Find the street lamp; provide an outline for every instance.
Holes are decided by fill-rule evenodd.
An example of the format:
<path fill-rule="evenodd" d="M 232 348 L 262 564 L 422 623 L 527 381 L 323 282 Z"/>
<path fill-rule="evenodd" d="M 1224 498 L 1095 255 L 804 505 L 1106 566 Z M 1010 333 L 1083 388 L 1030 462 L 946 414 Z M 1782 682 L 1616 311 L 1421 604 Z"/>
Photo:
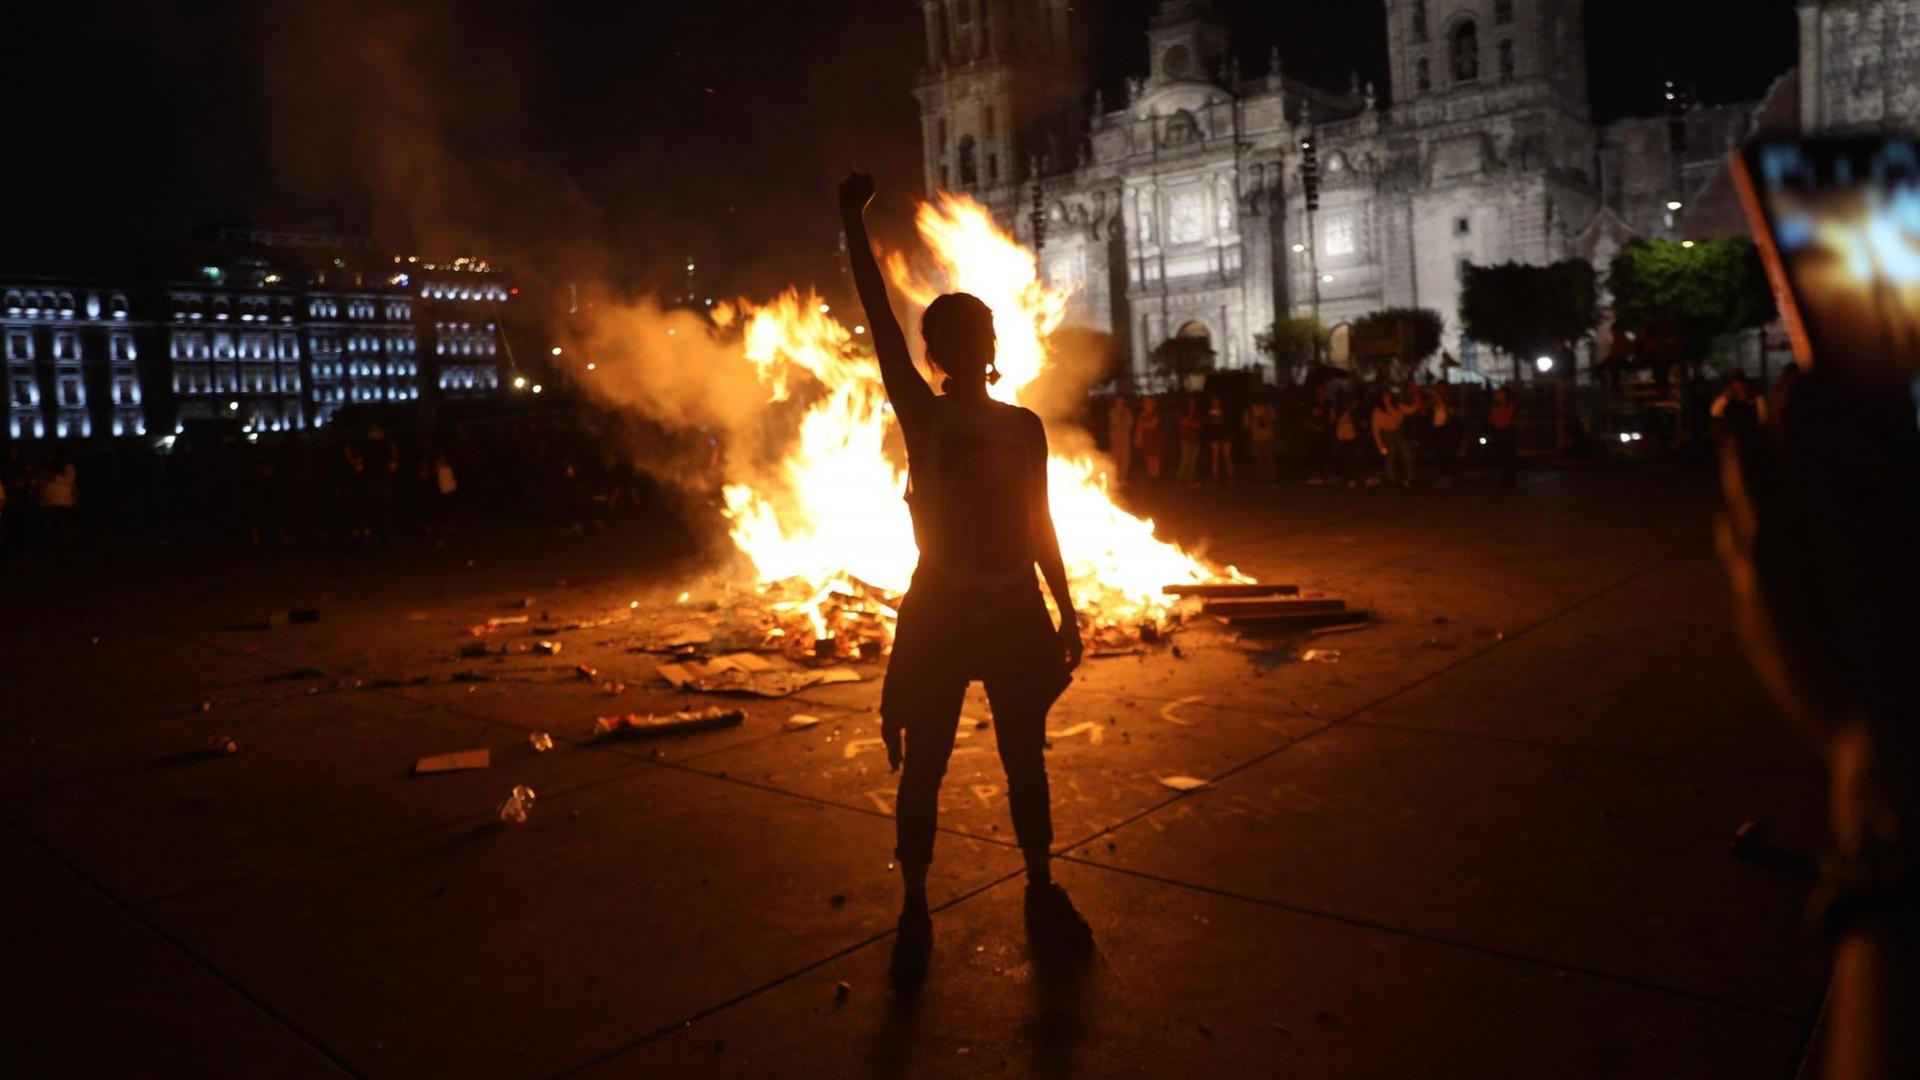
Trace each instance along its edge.
<path fill-rule="evenodd" d="M 1677 212 L 1684 208 L 1684 202 L 1677 200 L 1671 200 L 1666 203 L 1666 209 L 1670 211 Z"/>
<path fill-rule="evenodd" d="M 513 380 L 512 384 L 515 389 L 526 389 L 528 381 L 524 376 L 516 376 Z"/>
<path fill-rule="evenodd" d="M 556 357 L 561 356 L 563 352 L 562 347 L 558 346 L 553 346 L 550 351 L 552 356 Z"/>
<path fill-rule="evenodd" d="M 1296 254 L 1300 254 L 1306 252 L 1306 247 L 1304 243 L 1296 242 L 1291 246 L 1291 250 Z"/>
<path fill-rule="evenodd" d="M 1554 361 L 1552 357 L 1547 355 L 1542 355 L 1536 359 L 1535 363 L 1537 371 L 1542 374 L 1550 373 L 1554 366 Z"/>

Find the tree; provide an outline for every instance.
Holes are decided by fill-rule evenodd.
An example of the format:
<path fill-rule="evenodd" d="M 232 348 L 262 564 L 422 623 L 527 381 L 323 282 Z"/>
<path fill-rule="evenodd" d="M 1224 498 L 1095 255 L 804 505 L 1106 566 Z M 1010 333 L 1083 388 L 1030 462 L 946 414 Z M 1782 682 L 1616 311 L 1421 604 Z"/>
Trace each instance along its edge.
<path fill-rule="evenodd" d="M 1203 337 L 1176 336 L 1168 339 L 1152 350 L 1149 362 L 1158 373 L 1177 382 L 1182 382 L 1189 376 L 1212 370 L 1215 362 L 1215 352 L 1209 340 Z"/>
<path fill-rule="evenodd" d="M 1745 237 L 1687 243 L 1637 240 L 1624 247 L 1613 259 L 1607 280 L 1617 326 L 1664 344 L 1676 354 L 1659 358 L 1693 364 L 1707 357 L 1717 336 L 1762 326 L 1776 317 L 1773 295 L 1755 245 Z"/>
<path fill-rule="evenodd" d="M 1328 329 L 1319 319 L 1311 317 L 1291 317 L 1278 319 L 1268 328 L 1257 333 L 1254 339 L 1255 348 L 1273 361 L 1277 380 L 1283 383 L 1297 382 L 1300 370 L 1309 368 L 1324 353 L 1328 338 Z"/>
<path fill-rule="evenodd" d="M 1439 351 L 1445 324 L 1440 314 L 1430 309 L 1395 307 L 1369 313 L 1354 321 L 1352 329 L 1356 354 L 1363 358 L 1394 357 L 1413 369 Z"/>
<path fill-rule="evenodd" d="M 1464 335 L 1507 353 L 1514 360 L 1516 376 L 1525 359 L 1545 353 L 1554 353 L 1591 333 L 1596 324 L 1595 278 L 1592 267 L 1583 260 L 1571 259 L 1547 266 L 1531 266 L 1512 263 L 1486 267 L 1469 264 L 1465 270 L 1459 310 Z"/>

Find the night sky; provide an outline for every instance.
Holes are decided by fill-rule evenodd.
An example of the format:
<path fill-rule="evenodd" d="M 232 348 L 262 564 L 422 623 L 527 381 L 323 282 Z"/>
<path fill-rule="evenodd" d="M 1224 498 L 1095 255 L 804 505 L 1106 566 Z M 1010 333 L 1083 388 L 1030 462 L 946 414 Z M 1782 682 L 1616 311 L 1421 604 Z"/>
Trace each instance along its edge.
<path fill-rule="evenodd" d="M 0 203 L 0 269 L 50 271 L 113 264 L 133 253 L 177 242 L 210 221 L 371 232 L 388 244 L 434 254 L 481 253 L 544 280 L 600 280 L 631 288 L 666 281 L 685 254 L 696 254 L 711 292 L 764 294 L 786 281 L 820 280 L 834 269 L 833 180 L 851 164 L 876 172 L 886 196 L 882 227 L 899 229 L 919 180 L 917 107 L 909 91 L 923 43 L 917 2 L 890 0 L 832 3 L 343 3 L 23 4 L 9 10 L 4 74 L 7 160 Z M 1680 78 L 1709 102 L 1756 97 L 1796 59 L 1793 0 L 1588 0 L 1594 110 L 1601 119 L 1658 112 L 1661 79 Z M 1384 13 L 1374 0 L 1219 0 L 1247 74 L 1264 71 L 1269 46 L 1278 43 L 1290 75 L 1332 88 L 1346 85 L 1349 70 L 1385 85 Z M 1112 102 L 1125 76 L 1145 72 L 1144 28 L 1153 0 L 1080 0 L 1075 15 L 1084 50 Z"/>

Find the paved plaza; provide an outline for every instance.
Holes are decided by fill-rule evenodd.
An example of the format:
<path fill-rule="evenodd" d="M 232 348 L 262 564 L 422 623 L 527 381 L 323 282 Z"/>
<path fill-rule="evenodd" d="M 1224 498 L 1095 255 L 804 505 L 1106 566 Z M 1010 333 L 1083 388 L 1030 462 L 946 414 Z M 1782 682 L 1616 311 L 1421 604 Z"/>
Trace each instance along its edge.
<path fill-rule="evenodd" d="M 670 689 L 618 623 L 552 634 L 562 653 L 458 658 L 469 625 L 514 613 L 557 624 L 668 605 L 711 573 L 651 533 L 490 532 L 435 549 L 413 540 L 381 555 L 166 547 L 9 583 L 0 723 L 0 1074 L 218 1076 L 848 1076 L 1748 1077 L 1793 1075 L 1823 998 L 1824 961 L 1803 927 L 1806 885 L 1729 853 L 1741 821 L 1764 820 L 1780 848 L 1811 854 L 1824 841 L 1822 768 L 1762 695 L 1735 645 L 1710 530 L 1716 488 L 1706 470 L 1653 467 L 1528 473 L 1517 489 L 1156 491 L 1138 500 L 1168 535 L 1261 578 L 1343 597 L 1378 614 L 1376 626 L 1314 641 L 1338 662 L 1302 662 L 1299 639 L 1238 640 L 1212 626 L 1175 636 L 1177 648 L 1088 661 L 1049 721 L 1058 875 L 1096 931 L 1093 961 L 1067 971 L 1034 962 L 1021 919 L 1022 877 L 990 728 L 965 725 L 946 782 L 932 883 L 936 949 L 921 991 L 896 994 L 886 974 L 900 881 L 891 864 L 893 781 L 877 739 L 879 675 L 747 705 L 741 726 L 648 740 L 594 740 L 595 716 L 738 703 Z M 489 747 L 485 770 L 411 776 L 417 757 Z M 538 793 L 526 824 L 500 824 L 494 806 L 517 783 Z M 318 623 L 261 626 L 271 613 L 306 608 Z M 1178 774 L 1213 782 L 1184 794 L 1160 782 Z M 237 739 L 238 754 L 206 753 L 212 736 Z M 522 643 L 527 627 L 513 623 L 488 640 Z M 966 715 L 991 721 L 976 691 Z"/>

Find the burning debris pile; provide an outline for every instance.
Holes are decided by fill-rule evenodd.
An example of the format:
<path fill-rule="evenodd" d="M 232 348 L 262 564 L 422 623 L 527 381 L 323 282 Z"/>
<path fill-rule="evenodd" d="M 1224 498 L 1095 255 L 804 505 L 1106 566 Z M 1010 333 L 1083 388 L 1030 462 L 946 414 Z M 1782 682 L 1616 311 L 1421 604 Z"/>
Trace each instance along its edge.
<path fill-rule="evenodd" d="M 877 368 L 861 337 L 833 317 L 817 296 L 790 291 L 766 304 L 718 305 L 715 335 L 734 341 L 771 407 L 798 417 L 790 438 L 772 461 L 729 461 L 723 493 L 729 536 L 747 560 L 776 626 L 779 650 L 792 659 L 877 660 L 890 650 L 898 597 L 906 591 L 917 556 L 908 511 L 901 497 L 906 480 L 896 427 Z M 1217 567 L 1156 536 L 1153 522 L 1128 513 L 1114 502 L 1107 465 L 1076 429 L 1050 431 L 1049 491 L 1055 524 L 1072 587 L 1096 644 L 1118 639 L 1134 644 L 1163 624 L 1174 608 L 1162 585 L 1249 581 L 1232 567 Z M 887 261 L 890 274 L 913 309 L 922 309 L 944 290 L 974 293 L 994 311 L 999 379 L 991 392 L 1000 400 L 1028 405 L 1046 416 L 1036 383 L 1054 362 L 1046 341 L 1064 320 L 1069 292 L 1041 281 L 1034 255 L 996 227 L 987 211 L 967 198 L 944 195 L 920 208 L 917 221 L 933 265 L 928 276 L 917 274 L 897 252 Z"/>

